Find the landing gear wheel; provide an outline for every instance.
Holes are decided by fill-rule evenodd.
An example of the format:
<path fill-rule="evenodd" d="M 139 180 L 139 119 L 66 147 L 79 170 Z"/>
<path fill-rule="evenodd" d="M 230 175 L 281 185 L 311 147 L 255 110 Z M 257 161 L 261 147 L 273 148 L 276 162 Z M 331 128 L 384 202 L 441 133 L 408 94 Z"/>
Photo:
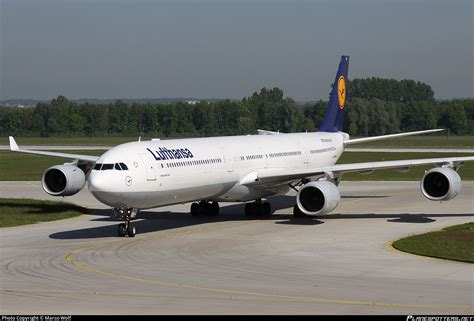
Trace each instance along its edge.
<path fill-rule="evenodd" d="M 210 203 L 206 201 L 202 201 L 200 202 L 199 203 L 199 215 L 204 216 L 212 216 L 213 214 L 211 203 Z"/>
<path fill-rule="evenodd" d="M 245 215 L 248 217 L 258 217 L 269 216 L 272 214 L 271 205 L 268 201 L 263 203 L 259 201 L 256 202 L 248 203 L 245 204 Z"/>
<path fill-rule="evenodd" d="M 191 208 L 191 210 L 190 211 L 192 216 L 198 216 L 200 211 L 200 207 L 198 203 L 192 203 Z"/>
<path fill-rule="evenodd" d="M 213 201 L 210 205 L 211 211 L 210 211 L 212 216 L 217 216 L 219 213 L 219 206 L 218 202 Z"/>
<path fill-rule="evenodd" d="M 124 223 L 122 223 L 118 225 L 118 236 L 121 237 L 125 237 L 126 233 L 127 235 L 127 231 L 126 224 Z"/>
<path fill-rule="evenodd" d="M 263 215 L 266 216 L 270 216 L 272 215 L 271 204 L 269 202 L 265 202 L 264 204 L 263 202 Z"/>
<path fill-rule="evenodd" d="M 127 235 L 130 237 L 134 237 L 136 233 L 135 227 L 131 224 L 131 220 L 134 220 L 138 218 L 138 208 L 117 207 L 112 209 L 116 217 L 125 222 L 118 225 L 118 237 L 124 237 Z"/>
<path fill-rule="evenodd" d="M 309 215 L 307 215 L 301 211 L 297 205 L 294 205 L 293 209 L 293 213 L 294 217 L 306 217 Z"/>
<path fill-rule="evenodd" d="M 246 203 L 245 206 L 245 216 L 249 217 L 253 216 L 253 211 L 254 213 L 253 209 L 254 207 L 253 205 L 255 204 L 251 203 Z"/>
<path fill-rule="evenodd" d="M 191 207 L 190 212 L 192 216 L 217 216 L 219 213 L 219 203 L 214 201 L 212 203 L 210 202 L 205 201 L 201 201 L 198 203 L 192 203 Z"/>
<path fill-rule="evenodd" d="M 127 229 L 127 233 L 129 237 L 135 237 L 136 233 L 136 229 L 135 226 L 130 223 L 129 224 Z"/>

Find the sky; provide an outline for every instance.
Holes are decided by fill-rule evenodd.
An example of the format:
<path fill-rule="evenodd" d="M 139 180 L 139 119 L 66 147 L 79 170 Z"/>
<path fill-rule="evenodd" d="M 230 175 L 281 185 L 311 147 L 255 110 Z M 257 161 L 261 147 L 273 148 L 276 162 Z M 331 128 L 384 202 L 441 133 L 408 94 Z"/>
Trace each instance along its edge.
<path fill-rule="evenodd" d="M 349 78 L 379 77 L 422 81 L 432 86 L 437 99 L 473 97 L 474 53 L 473 0 L 467 0 L 329 0 L 325 1 L 279 0 L 195 0 L 147 1 L 139 0 L 0 0 L 0 99 L 51 99 L 61 94 L 69 98 L 149 98 L 180 97 L 241 99 L 264 87 L 280 87 L 286 95 L 298 101 L 326 100 L 341 55 L 350 55 Z"/>

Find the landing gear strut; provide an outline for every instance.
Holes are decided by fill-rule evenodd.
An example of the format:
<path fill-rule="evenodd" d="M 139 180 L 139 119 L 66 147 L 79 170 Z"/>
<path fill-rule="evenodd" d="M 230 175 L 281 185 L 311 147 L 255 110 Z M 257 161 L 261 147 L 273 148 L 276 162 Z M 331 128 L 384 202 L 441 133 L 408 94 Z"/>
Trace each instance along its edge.
<path fill-rule="evenodd" d="M 294 205 L 293 209 L 293 213 L 294 217 L 308 217 L 308 215 L 307 215 L 300 210 L 298 206 L 299 205 Z"/>
<path fill-rule="evenodd" d="M 264 202 L 263 203 L 261 199 L 259 199 L 254 202 L 245 204 L 245 215 L 248 217 L 257 217 L 270 216 L 272 215 L 271 204 L 268 202 Z"/>
<path fill-rule="evenodd" d="M 201 201 L 198 203 L 192 203 L 190 212 L 192 216 L 217 216 L 219 213 L 219 206 L 218 202 L 212 201 L 214 202 Z"/>
<path fill-rule="evenodd" d="M 134 237 L 136 234 L 136 229 L 131 220 L 136 219 L 138 213 L 138 209 L 134 208 L 114 208 L 114 212 L 116 216 L 120 219 L 125 221 L 125 222 L 118 225 L 118 236 L 120 237 L 124 237 L 127 235 L 130 237 Z"/>
<path fill-rule="evenodd" d="M 309 182 L 310 182 L 310 180 L 305 178 L 303 178 L 296 184 L 288 184 L 288 186 L 297 192 L 298 192 L 298 188 L 296 187 L 300 187 Z M 308 217 L 308 215 L 307 215 L 300 210 L 297 204 L 295 204 L 293 208 L 293 215 L 295 218 L 298 217 Z"/>

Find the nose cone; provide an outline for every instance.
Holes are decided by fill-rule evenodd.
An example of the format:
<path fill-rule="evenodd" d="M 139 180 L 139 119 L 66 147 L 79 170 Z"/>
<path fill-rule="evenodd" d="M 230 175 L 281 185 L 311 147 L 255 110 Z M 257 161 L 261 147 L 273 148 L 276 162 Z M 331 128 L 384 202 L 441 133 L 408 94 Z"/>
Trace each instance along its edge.
<path fill-rule="evenodd" d="M 88 181 L 88 188 L 91 193 L 98 192 L 107 191 L 106 182 L 104 175 L 101 175 L 95 171 L 92 171 L 89 176 Z"/>
<path fill-rule="evenodd" d="M 121 193 L 117 191 L 114 191 L 114 184 L 106 174 L 98 172 L 92 171 L 89 176 L 88 181 L 88 188 L 95 198 L 101 202 L 105 204 L 113 207 L 121 205 Z"/>

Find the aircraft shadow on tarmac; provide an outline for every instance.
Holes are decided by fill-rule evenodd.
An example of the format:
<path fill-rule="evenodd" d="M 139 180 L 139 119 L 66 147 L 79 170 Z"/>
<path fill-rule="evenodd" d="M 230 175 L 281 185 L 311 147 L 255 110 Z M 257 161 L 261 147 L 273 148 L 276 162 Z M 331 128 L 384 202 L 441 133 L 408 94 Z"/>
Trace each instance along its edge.
<path fill-rule="evenodd" d="M 288 214 L 278 214 L 268 217 L 248 218 L 244 216 L 244 204 L 222 205 L 219 216 L 213 217 L 202 216 L 194 217 L 187 212 L 155 211 L 143 211 L 139 213 L 139 220 L 133 221 L 139 235 L 143 234 L 215 222 L 254 220 L 274 220 L 276 224 L 300 225 L 302 226 L 323 224 L 325 220 L 342 219 L 387 219 L 387 222 L 398 223 L 430 223 L 435 222 L 437 217 L 474 217 L 474 214 L 412 214 L 404 213 L 382 214 L 369 213 L 359 214 L 350 214 L 336 213 L 322 216 L 318 218 L 309 217 L 295 218 L 291 213 L 296 198 L 287 195 L 269 198 L 273 211 L 287 209 Z M 119 221 L 114 217 L 111 209 L 91 209 L 88 215 L 98 217 L 91 220 L 93 221 L 108 222 L 118 222 L 115 224 L 59 232 L 49 235 L 53 239 L 84 239 L 114 237 L 117 233 L 117 226 Z M 346 198 L 364 198 L 365 196 L 346 196 Z M 374 198 L 374 196 L 368 196 L 366 198 Z M 385 196 L 375 196 L 376 197 L 387 197 Z"/>

